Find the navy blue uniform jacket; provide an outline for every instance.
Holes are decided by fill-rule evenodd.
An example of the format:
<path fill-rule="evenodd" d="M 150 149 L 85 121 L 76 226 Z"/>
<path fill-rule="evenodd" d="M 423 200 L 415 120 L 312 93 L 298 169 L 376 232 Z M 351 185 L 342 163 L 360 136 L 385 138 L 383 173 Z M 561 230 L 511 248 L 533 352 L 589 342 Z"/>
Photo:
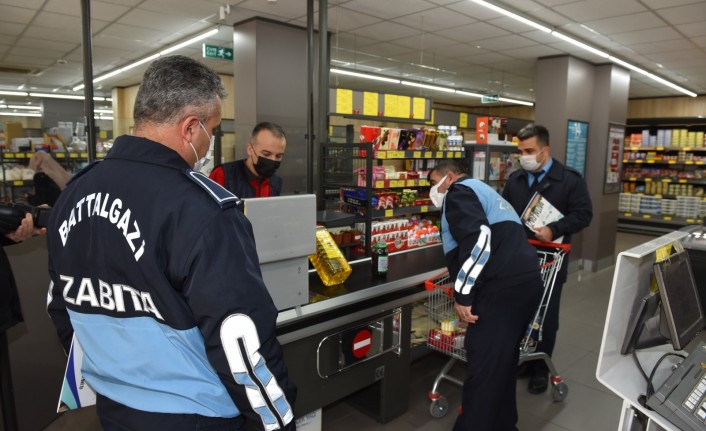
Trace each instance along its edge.
<path fill-rule="evenodd" d="M 549 224 L 554 238 L 564 236 L 563 243 L 571 243 L 571 235 L 579 232 L 590 224 L 592 217 L 592 204 L 585 180 L 578 171 L 564 165 L 553 158 L 552 166 L 538 185 L 536 181 L 530 189 L 528 185 L 527 171 L 520 169 L 512 173 L 505 185 L 502 195 L 513 207 L 518 215 L 523 212 L 534 193 L 538 192 L 561 212 L 564 216 L 560 221 Z M 568 258 L 565 258 L 562 268 L 557 277 L 557 282 L 565 282 L 566 278 Z M 528 237 L 534 238 L 533 232 L 525 227 Z"/>
<path fill-rule="evenodd" d="M 496 192 L 480 180 L 466 178 L 458 180 L 451 185 L 444 199 L 442 215 L 442 238 L 444 251 L 450 276 L 455 280 L 455 301 L 464 306 L 472 305 L 477 290 L 487 288 L 498 289 L 521 286 L 526 282 L 540 277 L 537 252 L 528 242 L 518 217 L 510 205 Z"/>
<path fill-rule="evenodd" d="M 79 173 L 63 191 L 52 211 L 47 234 L 51 283 L 47 307 L 66 349 L 74 332 L 85 352 L 82 370 L 87 381 L 95 391 L 117 402 L 142 411 L 224 417 L 246 414 L 260 429 L 295 429 L 291 409 L 296 391 L 287 374 L 275 332 L 277 310 L 262 280 L 251 225 L 238 209 L 239 199 L 189 166 L 174 150 L 143 137 L 119 136 L 106 158 Z"/>

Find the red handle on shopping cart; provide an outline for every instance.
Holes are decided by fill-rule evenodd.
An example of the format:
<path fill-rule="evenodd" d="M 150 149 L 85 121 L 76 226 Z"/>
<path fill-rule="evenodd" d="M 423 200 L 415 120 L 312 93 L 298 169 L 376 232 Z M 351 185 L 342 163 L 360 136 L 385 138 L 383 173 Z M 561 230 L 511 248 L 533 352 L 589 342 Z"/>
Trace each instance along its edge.
<path fill-rule="evenodd" d="M 571 244 L 545 242 L 533 239 L 528 239 L 528 242 L 532 245 L 538 248 L 551 249 L 561 249 L 564 253 L 568 253 L 571 249 Z"/>

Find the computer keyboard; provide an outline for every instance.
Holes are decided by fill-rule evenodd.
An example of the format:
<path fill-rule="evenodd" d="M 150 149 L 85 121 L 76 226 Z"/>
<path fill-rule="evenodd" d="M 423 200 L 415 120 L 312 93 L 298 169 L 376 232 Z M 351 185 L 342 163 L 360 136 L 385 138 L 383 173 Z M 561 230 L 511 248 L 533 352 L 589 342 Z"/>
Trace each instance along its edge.
<path fill-rule="evenodd" d="M 682 430 L 706 430 L 706 343 L 700 342 L 689 355 L 673 372 L 656 393 L 647 400 L 647 405 Z"/>

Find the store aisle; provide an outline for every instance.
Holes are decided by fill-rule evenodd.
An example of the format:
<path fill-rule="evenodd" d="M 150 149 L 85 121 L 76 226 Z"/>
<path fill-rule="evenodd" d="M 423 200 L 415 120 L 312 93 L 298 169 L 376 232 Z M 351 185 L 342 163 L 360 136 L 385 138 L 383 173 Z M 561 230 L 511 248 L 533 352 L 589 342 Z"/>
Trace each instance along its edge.
<path fill-rule="evenodd" d="M 550 394 L 532 395 L 526 391 L 527 379 L 518 380 L 517 386 L 519 419 L 518 428 L 523 431 L 576 431 L 617 430 L 622 401 L 596 380 L 595 373 L 612 281 L 613 266 L 591 274 L 580 272 L 570 274 L 562 296 L 560 328 L 554 358 L 555 364 L 569 386 L 568 396 L 562 403 L 553 402 Z M 446 396 L 452 409 L 447 416 L 441 419 L 435 419 L 430 416 L 427 394 L 437 373 L 447 361 L 447 357 L 435 351 L 412 363 L 412 380 L 410 392 L 398 394 L 409 397 L 409 412 L 383 426 L 343 401 L 323 409 L 323 431 L 417 431 L 450 430 L 455 418 L 455 410 L 460 403 L 461 389 L 448 382 L 442 382 L 440 392 Z M 83 409 L 63 416 L 46 428 L 47 431 L 84 431 L 100 429 L 94 412 L 90 409 Z M 616 253 L 647 241 L 655 237 L 620 233 L 616 242 Z M 463 364 L 458 364 L 451 372 L 459 378 L 463 377 Z"/>

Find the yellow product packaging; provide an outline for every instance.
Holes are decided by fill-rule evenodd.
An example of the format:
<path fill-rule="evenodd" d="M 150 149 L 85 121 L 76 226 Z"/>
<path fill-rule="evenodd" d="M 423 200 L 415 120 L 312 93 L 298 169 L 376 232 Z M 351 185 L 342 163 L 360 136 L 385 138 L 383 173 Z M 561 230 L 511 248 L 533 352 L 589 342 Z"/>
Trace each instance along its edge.
<path fill-rule="evenodd" d="M 309 259 L 316 270 L 324 285 L 331 286 L 343 283 L 348 277 L 352 270 L 350 266 L 326 228 L 318 226 L 316 232 L 316 253 L 309 256 Z"/>

